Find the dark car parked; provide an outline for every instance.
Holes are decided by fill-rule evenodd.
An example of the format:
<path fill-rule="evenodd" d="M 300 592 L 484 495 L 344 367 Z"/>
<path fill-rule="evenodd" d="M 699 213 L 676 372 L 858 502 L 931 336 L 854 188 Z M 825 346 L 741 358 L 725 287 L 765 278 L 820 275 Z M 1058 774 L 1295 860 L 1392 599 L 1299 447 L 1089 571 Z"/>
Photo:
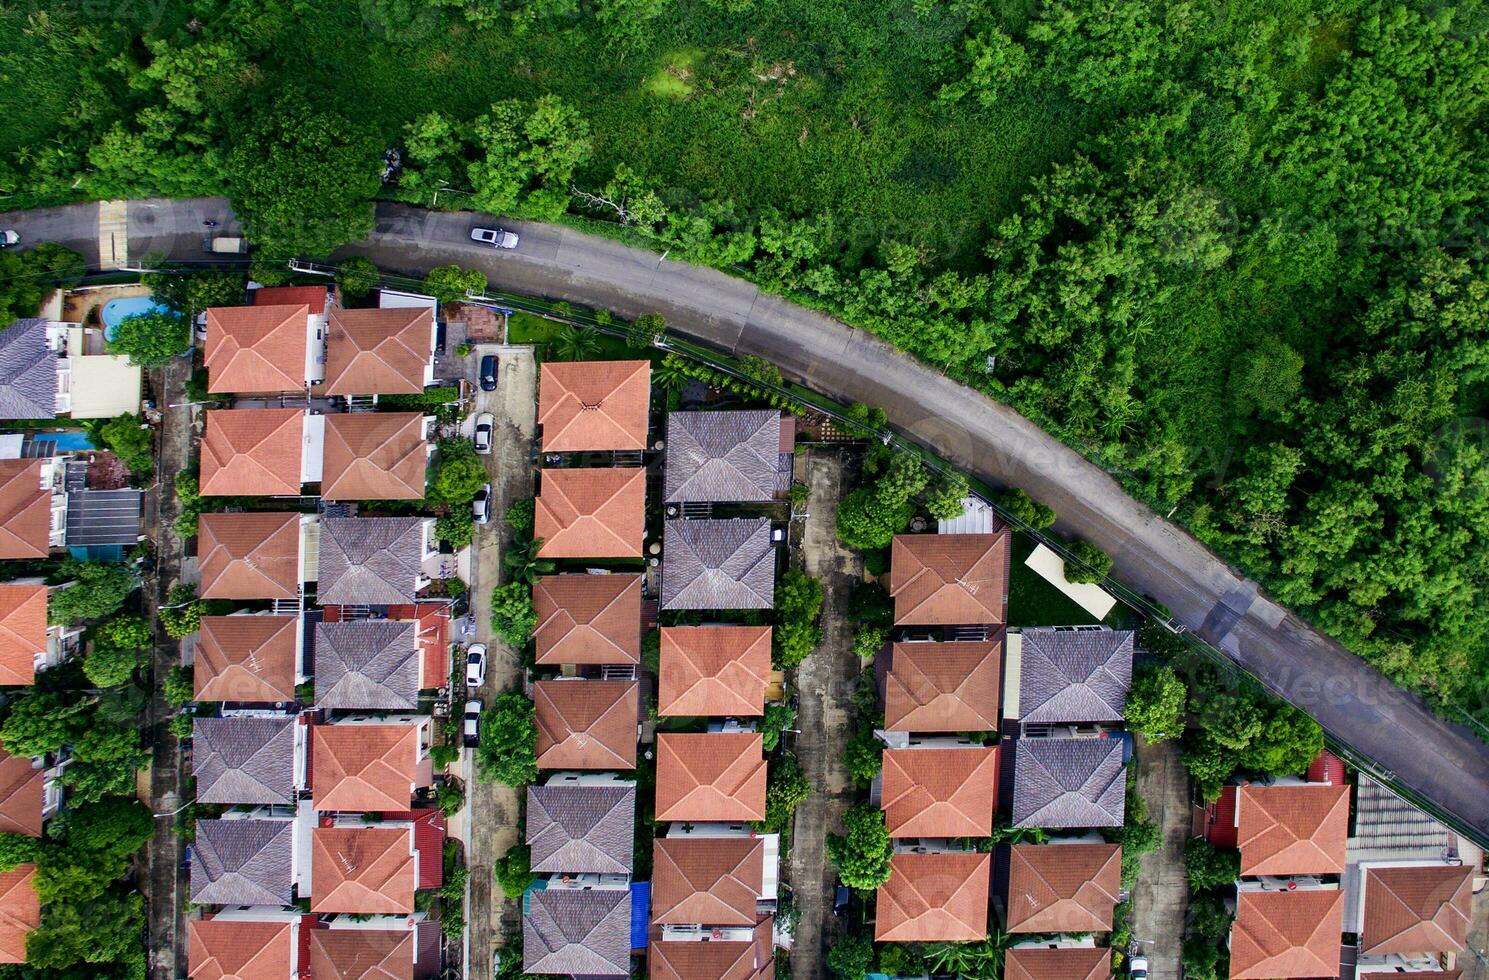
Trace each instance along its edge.
<path fill-rule="evenodd" d="M 486 355 L 481 358 L 479 381 L 481 389 L 485 391 L 494 391 L 497 387 L 497 359 L 495 355 Z"/>

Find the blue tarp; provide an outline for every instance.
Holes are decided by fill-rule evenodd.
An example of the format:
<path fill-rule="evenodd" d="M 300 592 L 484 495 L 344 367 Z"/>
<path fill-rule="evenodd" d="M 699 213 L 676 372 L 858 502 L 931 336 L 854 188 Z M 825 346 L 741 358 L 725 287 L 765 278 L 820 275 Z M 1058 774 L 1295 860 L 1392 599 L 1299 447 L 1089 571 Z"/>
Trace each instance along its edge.
<path fill-rule="evenodd" d="M 647 882 L 632 882 L 631 887 L 631 944 L 633 950 L 647 949 L 651 883 Z"/>

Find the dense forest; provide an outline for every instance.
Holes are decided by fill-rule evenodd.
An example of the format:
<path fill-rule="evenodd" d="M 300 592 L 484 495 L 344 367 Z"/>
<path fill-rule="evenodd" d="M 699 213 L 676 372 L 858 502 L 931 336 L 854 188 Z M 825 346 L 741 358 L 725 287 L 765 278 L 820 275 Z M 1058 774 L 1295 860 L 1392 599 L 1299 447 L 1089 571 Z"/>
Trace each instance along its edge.
<path fill-rule="evenodd" d="M 868 329 L 1033 417 L 1354 649 L 1446 707 L 1489 718 L 1489 297 L 1485 229 L 1489 206 L 1489 10 L 1481 3 L 1243 0 L 1239 2 L 912 0 L 204 0 L 121 5 L 103 22 L 86 3 L 8 7 L 0 37 L 0 188 L 13 208 L 85 198 L 227 192 L 267 258 L 324 252 L 370 228 L 373 196 L 588 224 L 737 272 Z M 400 147 L 404 172 L 382 184 L 383 153 Z"/>

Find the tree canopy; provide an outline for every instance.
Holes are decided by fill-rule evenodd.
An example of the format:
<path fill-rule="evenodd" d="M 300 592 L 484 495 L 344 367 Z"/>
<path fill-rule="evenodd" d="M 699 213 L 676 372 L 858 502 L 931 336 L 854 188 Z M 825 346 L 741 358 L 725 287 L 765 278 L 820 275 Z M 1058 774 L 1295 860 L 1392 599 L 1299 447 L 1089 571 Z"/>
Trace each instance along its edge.
<path fill-rule="evenodd" d="M 477 753 L 478 772 L 483 779 L 497 781 L 513 787 L 520 787 L 532 782 L 537 777 L 536 746 L 536 727 L 533 702 L 517 693 L 507 692 L 498 695 L 482 715 L 480 741 Z"/>
<path fill-rule="evenodd" d="M 124 565 L 101 562 L 80 562 L 68 559 L 55 575 L 62 583 L 70 583 L 52 593 L 49 600 L 49 615 L 52 622 L 69 625 L 108 616 L 120 609 L 128 596 L 138 585 L 138 581 L 132 572 Z"/>
<path fill-rule="evenodd" d="M 860 892 L 871 892 L 889 879 L 892 848 L 882 809 L 860 803 L 846 811 L 843 818 L 845 834 L 828 833 L 826 840 L 826 852 L 844 884 Z"/>

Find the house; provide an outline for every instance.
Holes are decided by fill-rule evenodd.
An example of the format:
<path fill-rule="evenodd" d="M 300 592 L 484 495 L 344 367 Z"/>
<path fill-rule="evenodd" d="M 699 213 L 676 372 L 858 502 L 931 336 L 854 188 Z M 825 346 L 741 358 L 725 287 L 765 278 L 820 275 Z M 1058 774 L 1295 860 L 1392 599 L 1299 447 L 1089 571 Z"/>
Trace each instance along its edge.
<path fill-rule="evenodd" d="M 891 544 L 890 594 L 894 601 L 894 621 L 896 625 L 942 626 L 969 625 L 1000 625 L 1006 622 L 1010 543 L 1007 529 L 988 534 L 896 535 Z"/>
<path fill-rule="evenodd" d="M 1302 887 L 1291 890 L 1264 890 L 1258 887 L 1243 887 L 1238 891 L 1236 916 L 1230 934 L 1230 977 L 1234 980 L 1285 980 L 1289 978 L 1337 977 L 1340 971 L 1343 894 L 1335 887 Z"/>
<path fill-rule="evenodd" d="M 1241 875 L 1248 876 L 1308 874 L 1338 874 L 1344 871 L 1349 812 L 1349 785 L 1280 783 L 1271 786 L 1249 785 L 1237 788 L 1237 811 L 1238 843 L 1241 853 Z"/>
<path fill-rule="evenodd" d="M 325 605 L 380 605 L 413 603 L 418 592 L 432 581 L 425 564 L 437 558 L 438 547 L 432 518 L 403 517 L 322 518 L 318 554 L 318 601 Z"/>
<path fill-rule="evenodd" d="M 932 852 L 928 853 L 897 853 L 892 856 L 889 879 L 877 889 L 875 940 L 881 942 L 958 942 L 982 940 L 987 936 L 991 866 L 991 854 L 972 852 Z"/>
<path fill-rule="evenodd" d="M 1091 828 L 1123 825 L 1125 809 L 1124 741 L 1116 739 L 1023 738 L 1014 745 L 1015 776 L 1014 781 L 1013 822 L 1018 827 L 1072 828 Z"/>
<path fill-rule="evenodd" d="M 45 821 L 55 814 L 60 807 L 62 796 L 59 767 L 47 768 L 45 759 L 11 755 L 0 749 L 0 833 L 20 834 L 35 838 L 41 838 Z"/>
<path fill-rule="evenodd" d="M 319 811 L 368 812 L 406 811 L 418 790 L 433 784 L 433 769 L 427 753 L 432 742 L 431 716 L 404 716 L 381 719 L 358 718 L 311 726 L 311 783 L 313 807 Z"/>
<path fill-rule="evenodd" d="M 205 434 L 201 446 L 200 492 L 204 496 L 301 496 L 303 484 L 320 482 L 326 416 L 294 408 L 260 409 L 211 409 L 206 412 Z"/>
<path fill-rule="evenodd" d="M 1003 652 L 1002 640 L 983 641 L 925 642 L 895 643 L 891 649 L 891 665 L 884 684 L 885 730 L 913 732 L 998 731 Z"/>
<path fill-rule="evenodd" d="M 194 980 L 246 980 L 260 978 L 279 980 L 299 976 L 299 959 L 301 919 L 299 913 L 233 910 L 208 918 L 188 920 L 188 976 Z"/>
<path fill-rule="evenodd" d="M 220 718 L 196 718 L 193 722 L 192 767 L 199 802 L 233 805 L 288 805 L 295 802 L 298 790 L 305 786 L 305 728 L 294 717 L 261 715 L 249 716 L 234 715 Z"/>
<path fill-rule="evenodd" d="M 662 733 L 657 734 L 657 768 L 655 818 L 659 821 L 709 822 L 761 821 L 765 818 L 766 767 L 761 733 L 747 732 Z"/>
<path fill-rule="evenodd" d="M 348 710 L 414 710 L 418 705 L 418 693 L 425 686 L 422 674 L 423 657 L 417 643 L 417 624 L 410 621 L 360 619 L 344 622 L 320 622 L 315 627 L 315 704 L 320 708 Z"/>
<path fill-rule="evenodd" d="M 434 855 L 421 855 L 416 845 L 411 823 L 390 821 L 364 826 L 358 817 L 355 825 L 318 826 L 311 830 L 311 912 L 330 913 L 406 915 L 415 911 L 414 895 L 419 885 L 419 865 L 422 857 L 440 860 L 437 850 Z"/>
<path fill-rule="evenodd" d="M 58 461 L 42 459 L 18 459 L 0 458 L 0 559 L 46 558 L 52 548 L 60 548 L 64 545 L 66 526 L 66 495 L 63 491 L 62 469 Z"/>
<path fill-rule="evenodd" d="M 545 469 L 541 475 L 541 487 L 536 502 L 534 536 L 543 541 L 539 554 L 546 558 L 641 558 L 645 528 L 645 470 L 638 466 L 595 469 Z"/>
<path fill-rule="evenodd" d="M 891 837 L 912 838 L 990 837 L 997 804 L 999 775 L 999 748 L 964 745 L 949 747 L 915 747 L 883 751 L 881 803 Z"/>
<path fill-rule="evenodd" d="M 650 362 L 646 360 L 610 361 L 544 362 L 540 368 L 538 422 L 542 429 L 541 444 L 544 452 L 621 451 L 639 451 L 647 448 L 650 394 Z"/>
<path fill-rule="evenodd" d="M 670 520 L 665 522 L 661 596 L 662 610 L 724 610 L 773 608 L 774 602 L 776 555 L 769 519 L 720 519 Z"/>
<path fill-rule="evenodd" d="M 1391 969 L 1390 956 L 1411 958 L 1465 950 L 1471 921 L 1474 867 L 1467 864 L 1439 864 L 1431 865 L 1375 866 L 1363 868 L 1363 921 L 1359 936 L 1362 973 L 1367 962 L 1380 964 L 1384 973 Z"/>
<path fill-rule="evenodd" d="M 1015 946 L 1005 953 L 1004 980 L 1112 980 L 1111 950 L 1105 947 L 1089 946 L 1056 946 L 1039 945 L 1029 947 Z"/>
<path fill-rule="evenodd" d="M 1006 914 L 1008 931 L 1016 933 L 1076 933 L 1109 932 L 1121 887 L 1121 847 L 1112 843 L 1058 842 L 1043 844 L 1018 844 L 1010 848 Z"/>
<path fill-rule="evenodd" d="M 433 309 L 428 307 L 372 308 L 349 309 L 333 304 L 328 313 L 324 382 L 317 387 L 317 394 L 343 396 L 374 395 L 417 395 L 434 382 L 434 355 L 437 327 Z"/>
<path fill-rule="evenodd" d="M 310 315 L 317 316 L 324 315 L 327 308 L 330 290 L 325 286 L 310 285 L 302 286 L 261 287 L 248 290 L 247 295 L 251 306 L 306 306 Z"/>
<path fill-rule="evenodd" d="M 631 970 L 632 901 L 629 889 L 623 887 L 585 890 L 551 889 L 532 892 L 527 898 L 523 926 L 523 970 L 529 974 L 595 977 L 629 977 Z"/>
<path fill-rule="evenodd" d="M 782 445 L 784 428 L 779 410 L 739 410 L 708 412 L 670 412 L 667 417 L 666 458 L 664 477 L 664 501 L 668 503 L 699 502 L 769 502 L 790 491 L 792 471 L 792 445 Z"/>
<path fill-rule="evenodd" d="M 638 682 L 570 679 L 539 681 L 534 686 L 535 717 L 537 729 L 536 753 L 539 769 L 603 769 L 630 770 L 635 768 L 640 702 Z"/>
<path fill-rule="evenodd" d="M 304 303 L 268 304 L 255 295 L 255 305 L 209 308 L 205 315 L 204 364 L 208 373 L 208 391 L 214 393 L 261 394 L 305 393 L 309 378 L 318 370 L 326 322 L 324 315 Z"/>
<path fill-rule="evenodd" d="M 0 332 L 0 419 L 52 419 L 61 411 L 59 380 L 61 369 L 58 356 L 49 343 L 47 320 L 38 318 L 17 319 Z"/>
<path fill-rule="evenodd" d="M 357 412 L 324 416 L 324 455 L 321 470 L 321 498 L 334 501 L 390 500 L 422 500 L 426 494 L 426 478 L 428 463 L 434 448 L 429 439 L 435 419 L 417 412 Z"/>
<path fill-rule="evenodd" d="M 632 870 L 636 793 L 635 783 L 594 776 L 564 778 L 560 773 L 544 785 L 527 787 L 526 841 L 530 848 L 530 868 L 534 874 L 630 874 Z"/>
<path fill-rule="evenodd" d="M 663 627 L 660 632 L 659 715 L 698 717 L 754 717 L 763 715 L 766 688 L 771 670 L 771 626 L 697 626 L 693 627 Z"/>
<path fill-rule="evenodd" d="M 142 386 L 142 369 L 121 355 L 107 353 L 102 330 L 54 320 L 30 318 L 18 320 L 0 332 L 0 419 L 50 419 L 67 414 L 74 419 L 108 418 L 139 411 Z"/>
<path fill-rule="evenodd" d="M 318 524 L 315 516 L 286 512 L 243 512 L 239 513 L 203 513 L 198 520 L 198 565 L 201 581 L 198 593 L 204 598 L 291 600 L 299 599 L 302 582 L 315 579 L 315 570 L 306 568 L 306 542 L 313 536 L 318 537 Z"/>
<path fill-rule="evenodd" d="M 0 963 L 26 963 L 25 937 L 40 926 L 41 916 L 39 900 L 34 885 L 36 865 L 32 863 L 22 863 L 8 871 L 0 872 Z"/>
<path fill-rule="evenodd" d="M 1022 629 L 1019 704 L 1023 724 L 1112 723 L 1124 721 L 1127 694 L 1132 682 L 1133 632 L 1098 628 L 1028 628 Z"/>
<path fill-rule="evenodd" d="M 774 961 L 773 917 L 766 917 L 753 928 L 687 931 L 654 929 L 648 951 L 649 980 L 770 980 L 775 976 Z"/>
<path fill-rule="evenodd" d="M 58 664 L 78 650 L 82 629 L 48 623 L 49 587 L 41 584 L 0 584 L 0 686 L 28 686 L 33 683 L 38 672 Z"/>
<path fill-rule="evenodd" d="M 434 980 L 440 975 L 442 935 L 439 923 L 424 916 L 415 916 L 412 921 L 379 917 L 358 921 L 361 917 L 338 916 L 322 922 L 308 933 L 309 977 L 314 980 L 324 977 L 330 980 Z"/>
<path fill-rule="evenodd" d="M 641 576 L 637 574 L 571 574 L 543 576 L 533 586 L 533 602 L 537 623 L 534 633 L 537 664 L 614 665 L 639 664 L 641 643 Z"/>
<path fill-rule="evenodd" d="M 304 679 L 300 618 L 295 616 L 237 614 L 239 615 L 202 617 L 193 663 L 195 701 L 283 704 L 296 701 L 295 685 Z"/>
<path fill-rule="evenodd" d="M 653 846 L 652 917 L 653 925 L 755 926 L 760 916 L 773 910 L 776 899 L 779 855 L 777 835 L 754 835 L 744 832 L 726 836 L 672 834 L 656 839 Z"/>
<path fill-rule="evenodd" d="M 236 815 L 220 819 L 197 819 L 190 871 L 190 902 L 199 905 L 252 906 L 285 906 L 293 903 L 296 859 L 293 820 L 246 817 Z"/>

